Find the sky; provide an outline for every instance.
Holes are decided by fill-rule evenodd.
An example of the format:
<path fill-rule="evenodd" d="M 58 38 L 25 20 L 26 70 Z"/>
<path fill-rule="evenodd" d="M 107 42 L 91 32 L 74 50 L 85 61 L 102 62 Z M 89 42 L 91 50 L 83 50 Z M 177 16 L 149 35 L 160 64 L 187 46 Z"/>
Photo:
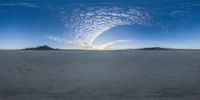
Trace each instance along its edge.
<path fill-rule="evenodd" d="M 156 47 L 178 48 L 189 49 L 200 49 L 200 1 L 198 0 L 0 0 L 0 49 L 18 49 L 43 45 L 48 45 L 55 48 L 70 49 L 122 49 L 133 48 Z"/>

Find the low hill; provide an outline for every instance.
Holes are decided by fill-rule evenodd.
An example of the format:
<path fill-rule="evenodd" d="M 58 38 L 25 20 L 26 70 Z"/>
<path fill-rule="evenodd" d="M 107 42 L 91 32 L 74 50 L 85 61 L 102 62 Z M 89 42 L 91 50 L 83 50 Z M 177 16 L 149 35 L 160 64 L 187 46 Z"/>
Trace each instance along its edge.
<path fill-rule="evenodd" d="M 30 48 L 26 48 L 22 50 L 58 50 L 60 49 L 55 49 L 46 45 L 42 46 L 39 46 Z"/>
<path fill-rule="evenodd" d="M 139 50 L 173 50 L 175 49 L 167 48 L 155 47 L 149 47 L 151 48 L 146 48 L 136 49 Z"/>

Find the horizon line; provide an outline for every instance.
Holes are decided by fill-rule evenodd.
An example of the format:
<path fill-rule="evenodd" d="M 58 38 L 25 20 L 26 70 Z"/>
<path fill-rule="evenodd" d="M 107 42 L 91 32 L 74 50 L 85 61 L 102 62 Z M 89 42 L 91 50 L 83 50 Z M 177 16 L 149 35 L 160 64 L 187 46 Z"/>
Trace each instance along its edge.
<path fill-rule="evenodd" d="M 55 48 L 49 47 L 53 49 L 51 50 L 38 50 L 39 51 L 56 51 L 56 50 L 60 51 L 58 50 L 63 51 L 108 51 L 123 50 L 143 50 L 147 49 L 145 50 L 149 49 L 153 49 L 158 48 L 159 49 L 174 50 L 200 50 L 200 49 L 196 48 L 179 48 L 165 47 L 155 47 L 151 46 L 153 47 L 146 47 L 136 48 L 132 48 L 118 49 L 106 49 L 102 50 L 94 49 L 86 49 L 88 48 L 84 49 L 85 48 L 81 49 L 82 48 L 78 49 L 72 49 L 68 48 L 64 49 L 59 48 Z M 28 48 L 14 49 L 1 49 L 0 47 L 0 51 L 24 51 L 22 50 L 27 51 L 29 51 L 25 49 L 30 49 Z M 34 48 L 32 49 L 39 47 L 43 47 L 41 46 L 38 46 L 34 47 L 30 47 L 30 48 Z M 36 50 L 29 50 L 30 51 L 38 51 Z M 46 46 L 50 47 L 47 45 L 46 45 Z M 43 46 L 45 46 L 44 44 Z"/>

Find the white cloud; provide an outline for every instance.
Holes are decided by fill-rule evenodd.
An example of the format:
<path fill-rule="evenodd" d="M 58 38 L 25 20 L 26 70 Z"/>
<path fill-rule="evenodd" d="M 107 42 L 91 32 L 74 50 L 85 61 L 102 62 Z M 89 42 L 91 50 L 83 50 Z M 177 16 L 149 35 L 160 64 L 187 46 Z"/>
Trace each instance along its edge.
<path fill-rule="evenodd" d="M 107 43 L 106 43 L 98 47 L 100 49 L 105 49 L 109 48 L 109 47 L 119 43 L 130 42 L 132 40 L 116 40 L 118 41 L 114 41 Z"/>
<path fill-rule="evenodd" d="M 134 24 L 139 25 L 149 26 L 151 21 L 151 17 L 149 13 L 145 9 L 138 7 L 122 5 L 116 5 L 112 3 L 113 4 L 94 4 L 96 5 L 90 4 L 76 4 L 76 6 L 71 5 L 69 5 L 74 7 L 70 8 L 72 11 L 68 12 L 68 8 L 62 7 L 62 9 L 58 9 L 61 7 L 58 7 L 56 12 L 58 12 L 61 16 L 61 20 L 67 29 L 71 30 L 73 34 L 72 40 L 68 43 L 85 48 L 97 48 L 94 44 L 97 38 L 101 35 L 106 31 L 117 26 L 124 25 L 130 25 Z M 79 6 L 79 8 L 76 7 Z"/>
<path fill-rule="evenodd" d="M 58 42 L 66 42 L 66 40 L 62 38 L 57 36 L 47 35 L 44 37 L 46 38 L 53 41 Z"/>
<path fill-rule="evenodd" d="M 148 13 L 143 10 L 140 9 L 140 8 L 121 6 L 115 6 L 113 3 L 111 7 L 110 4 L 100 5 L 102 4 L 98 5 L 83 5 L 79 6 L 82 8 L 76 8 L 73 10 L 72 15 L 68 18 L 65 17 L 67 16 L 63 14 L 62 21 L 65 21 L 67 27 L 71 27 L 72 30 L 75 34 L 75 36 L 72 42 L 77 45 L 79 46 L 86 47 L 94 47 L 94 45 L 93 44 L 96 39 L 106 31 L 114 27 L 121 25 L 128 25 L 135 24 L 144 25 L 148 25 L 149 16 Z M 120 39 L 117 43 L 120 41 L 121 41 Z"/>
<path fill-rule="evenodd" d="M 38 8 L 40 6 L 34 3 L 18 3 L 19 6 L 23 6 L 27 7 Z"/>
<path fill-rule="evenodd" d="M 18 4 L 14 3 L 0 3 L 0 6 L 16 6 Z"/>
<path fill-rule="evenodd" d="M 180 16 L 184 16 L 187 12 L 188 11 L 180 10 L 174 10 L 176 11 L 172 11 L 170 14 L 170 16 L 175 17 Z"/>
<path fill-rule="evenodd" d="M 34 3 L 29 3 L 21 2 L 19 3 L 0 3 L 0 6 L 3 7 L 13 7 L 20 6 L 24 7 L 37 8 L 40 6 Z"/>

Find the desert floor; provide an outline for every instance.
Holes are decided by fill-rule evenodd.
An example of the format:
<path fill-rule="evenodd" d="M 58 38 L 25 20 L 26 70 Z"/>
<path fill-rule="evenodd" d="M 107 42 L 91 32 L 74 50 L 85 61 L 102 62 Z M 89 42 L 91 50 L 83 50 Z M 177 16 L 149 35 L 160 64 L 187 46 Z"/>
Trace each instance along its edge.
<path fill-rule="evenodd" d="M 125 50 L 123 51 L 0 51 L 0 100 L 200 100 L 200 51 L 153 51 L 131 50 Z"/>

